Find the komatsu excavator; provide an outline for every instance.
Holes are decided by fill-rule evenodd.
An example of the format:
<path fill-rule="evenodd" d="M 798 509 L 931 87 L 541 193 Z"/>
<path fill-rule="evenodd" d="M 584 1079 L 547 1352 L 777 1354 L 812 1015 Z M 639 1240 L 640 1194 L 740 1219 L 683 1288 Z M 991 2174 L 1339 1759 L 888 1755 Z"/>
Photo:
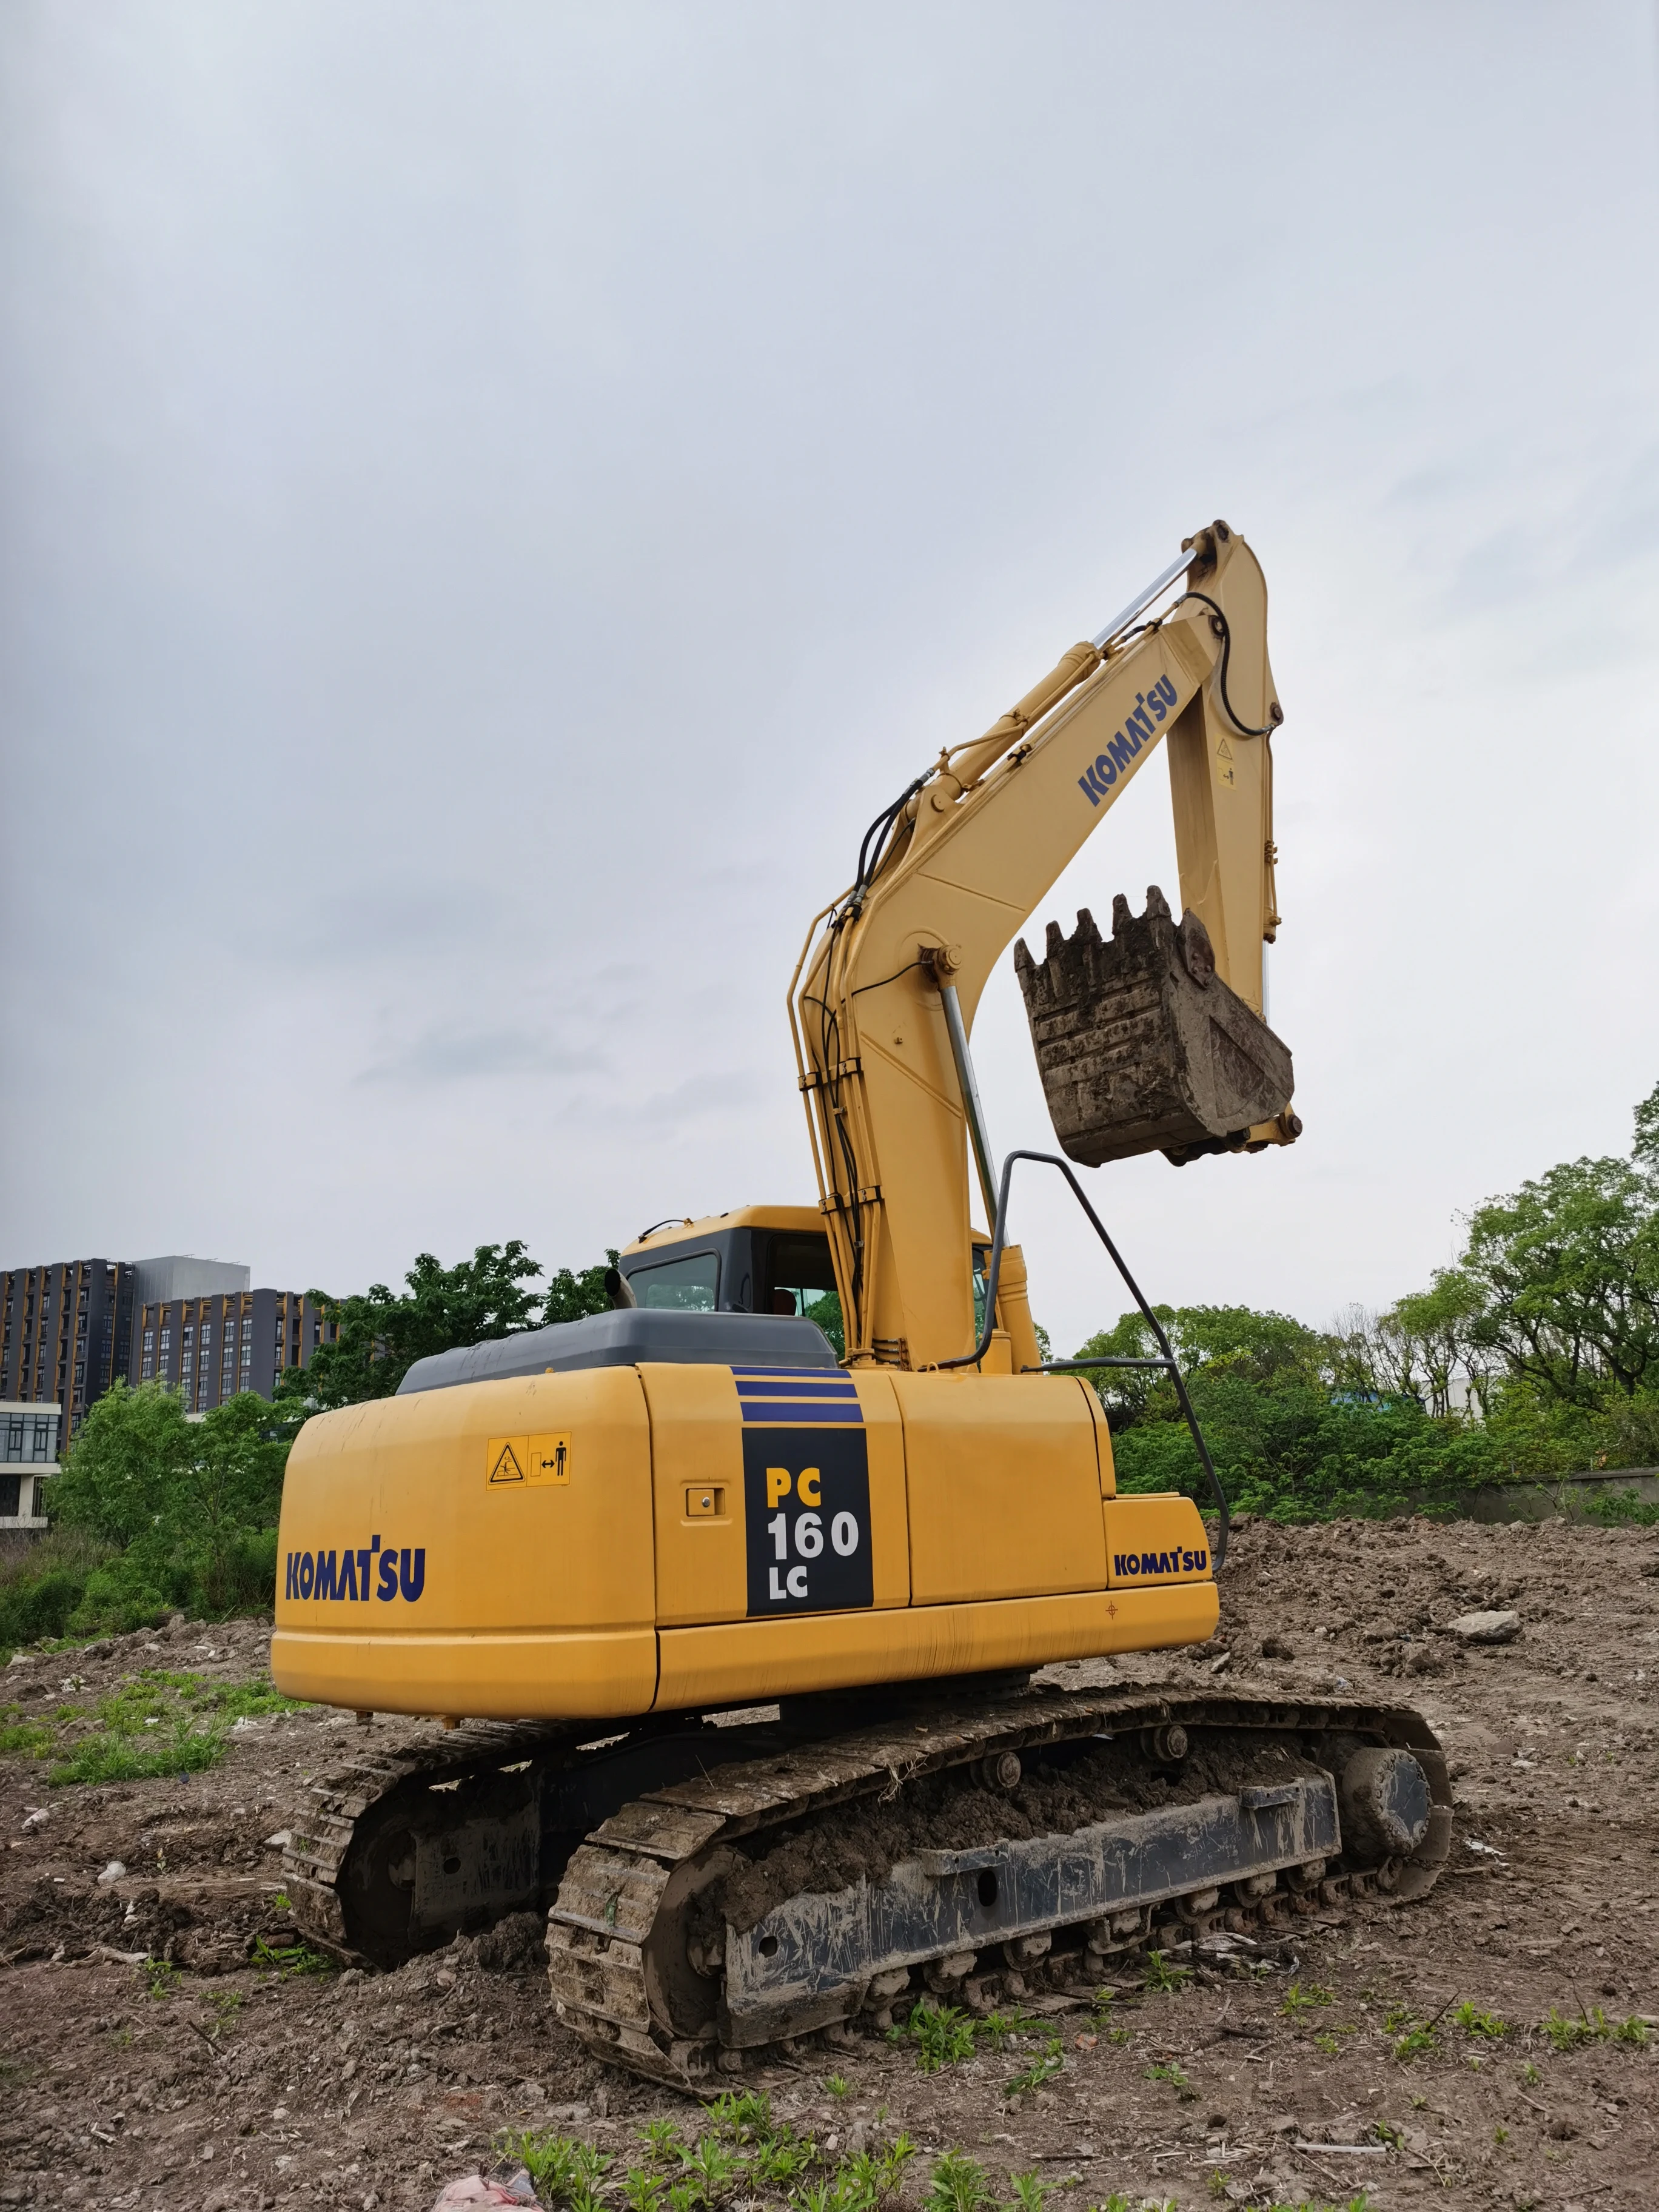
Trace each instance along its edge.
<path fill-rule="evenodd" d="M 283 1504 L 273 1675 L 294 1697 L 442 1723 L 393 1753 L 364 1747 L 315 1784 L 287 1844 L 286 1885 L 303 1927 L 342 1958 L 386 1966 L 518 1911 L 546 1911 L 553 1997 L 565 2022 L 606 2059 L 687 2089 L 811 2037 L 846 2043 L 931 1993 L 977 2008 L 1095 1979 L 1122 1954 L 1426 1893 L 1449 1850 L 1447 1762 L 1420 1716 L 1301 1692 L 1261 1700 L 1207 1686 L 1056 1684 L 1055 1663 L 1203 1644 L 1217 1628 L 1227 1516 L 1175 1358 L 1073 1168 L 1159 1149 L 1176 1162 L 1292 1142 L 1291 1055 L 1263 1019 L 1263 946 L 1276 933 L 1270 734 L 1281 718 L 1267 656 L 1266 584 L 1248 544 L 1220 521 L 978 739 L 946 751 L 871 825 L 850 887 L 814 920 L 789 995 L 821 1201 L 656 1226 L 621 1253 L 609 1312 L 416 1362 L 392 1397 L 310 1419 L 291 1452 Z M 1144 1315 L 1193 1434 L 1214 1527 L 1185 1494 L 1118 1494 L 1109 1428 L 1083 1363 L 1044 1359 L 1009 1218 L 1014 1172 L 1061 1174 Z M 1089 917 L 1015 960 L 1060 1154 L 1012 1152 L 996 1173 L 969 1051 L 975 1009 L 995 962 L 1163 739 L 1169 762 L 1182 910 L 1116 901 L 1109 939 Z"/>

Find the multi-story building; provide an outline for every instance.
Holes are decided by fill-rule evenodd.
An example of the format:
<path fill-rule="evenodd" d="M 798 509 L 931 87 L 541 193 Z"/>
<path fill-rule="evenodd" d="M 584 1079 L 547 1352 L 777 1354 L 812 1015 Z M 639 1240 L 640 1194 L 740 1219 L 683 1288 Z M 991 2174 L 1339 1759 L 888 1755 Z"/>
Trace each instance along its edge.
<path fill-rule="evenodd" d="M 180 1391 L 190 1413 L 210 1411 L 241 1392 L 252 1391 L 270 1399 L 283 1368 L 305 1368 L 317 1346 L 338 1326 L 327 1321 L 322 1310 L 301 1294 L 264 1288 L 208 1295 L 173 1296 L 142 1304 L 134 1331 L 133 1380 L 165 1380 Z"/>
<path fill-rule="evenodd" d="M 0 1401 L 0 1535 L 20 1531 L 40 1532 L 47 1526 L 42 1489 L 43 1482 L 57 1472 L 58 1426 L 62 1407 L 53 1403 Z"/>
<path fill-rule="evenodd" d="M 134 1311 L 135 1267 L 132 1263 L 93 1259 L 9 1270 L 0 1274 L 0 1399 L 62 1413 L 64 1443 L 71 1437 L 89 1407 L 118 1376 L 128 1373 Z"/>

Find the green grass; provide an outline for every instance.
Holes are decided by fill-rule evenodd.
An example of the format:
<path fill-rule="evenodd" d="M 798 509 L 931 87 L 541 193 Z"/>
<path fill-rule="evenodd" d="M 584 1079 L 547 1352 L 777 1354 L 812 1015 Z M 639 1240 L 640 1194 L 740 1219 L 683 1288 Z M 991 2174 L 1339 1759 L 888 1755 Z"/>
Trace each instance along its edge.
<path fill-rule="evenodd" d="M 1007 2094 L 1017 2095 L 1036 2092 L 1064 2069 L 1064 2058 L 1060 2039 L 1057 2036 L 1048 2039 L 1043 2055 L 1011 2079 L 1006 2085 Z"/>
<path fill-rule="evenodd" d="M 1192 1969 L 1166 1963 L 1164 1953 L 1158 1948 L 1148 1953 L 1142 1984 L 1143 1991 L 1172 1994 L 1181 1990 L 1192 1978 Z"/>
<path fill-rule="evenodd" d="M 13 1705 L 0 1708 L 0 1753 L 37 1758 L 46 1757 L 56 1741 L 53 1730 L 41 1722 L 23 1719 L 19 1706 Z"/>
<path fill-rule="evenodd" d="M 171 1998 L 178 1989 L 179 1979 L 178 1970 L 166 1960 L 151 1957 L 146 1959 L 141 1970 L 144 1975 L 148 1995 L 151 1999 L 164 2000 Z"/>
<path fill-rule="evenodd" d="M 627 2212 L 708 2212 L 754 2199 L 758 2191 L 783 2191 L 792 2212 L 872 2212 L 898 2189 L 915 2147 L 902 2133 L 878 2153 L 861 2152 L 839 2160 L 826 2158 L 811 2140 L 801 2141 L 773 2119 L 769 2099 L 762 2093 L 740 2092 L 717 2098 L 707 2109 L 711 2125 L 689 2142 L 673 2121 L 650 2122 L 636 2136 L 646 2148 L 647 2163 L 626 2168 L 620 2182 L 605 2178 L 615 2160 L 575 2139 L 547 2130 L 509 2130 L 495 2136 L 495 2154 L 526 2166 L 543 2203 L 561 2212 L 613 2212 L 618 2199 Z"/>
<path fill-rule="evenodd" d="M 1334 2001 L 1332 1992 L 1316 1984 L 1310 1984 L 1304 1990 L 1299 1982 L 1291 1982 L 1283 2001 L 1280 2010 L 1286 2015 L 1295 2019 L 1309 2010 L 1330 2005 Z"/>
<path fill-rule="evenodd" d="M 99 1700 L 90 1714 L 76 1705 L 60 1705 L 46 1723 L 21 1723 L 24 1730 L 46 1730 L 44 1746 L 37 1735 L 11 1747 L 0 1734 L 0 1749 L 16 1748 L 35 1757 L 56 1756 L 47 1779 L 53 1787 L 150 1778 L 206 1771 L 222 1758 L 235 1721 L 300 1709 L 266 1681 L 236 1684 L 214 1683 L 195 1674 L 148 1668 Z M 87 1733 L 76 1732 L 89 1719 L 93 1725 Z"/>
<path fill-rule="evenodd" d="M 889 2040 L 899 2044 L 908 2042 L 916 2045 L 918 2069 L 930 2073 L 973 2057 L 975 2047 L 975 2022 L 959 2008 L 922 2002 L 914 2006 L 906 2021 L 888 2031 Z"/>
<path fill-rule="evenodd" d="M 1466 2036 L 1497 2039 L 1509 2033 L 1509 2024 L 1498 2015 L 1483 2010 L 1470 2001 L 1465 2001 L 1450 2014 L 1454 2024 L 1462 2029 Z"/>
<path fill-rule="evenodd" d="M 283 1946 L 271 1946 L 261 1936 L 256 1940 L 249 1961 L 253 1966 L 276 1972 L 283 1980 L 292 1977 L 325 1976 L 338 1971 L 336 1960 L 302 1942 Z"/>
<path fill-rule="evenodd" d="M 926 2212 L 981 2212 L 981 2209 L 994 2206 L 996 2201 L 983 2166 L 965 2154 L 947 2150 L 934 2162 L 923 2202 Z"/>
<path fill-rule="evenodd" d="M 1650 2031 L 1634 2014 L 1617 2022 L 1608 2021 L 1601 2007 L 1595 2006 L 1575 2017 L 1563 2015 L 1553 2006 L 1540 2028 L 1557 2052 L 1565 2052 L 1590 2043 L 1615 2042 L 1643 2049 L 1647 2045 Z"/>
<path fill-rule="evenodd" d="M 1176 2088 L 1183 2100 L 1192 2099 L 1195 2094 L 1188 2076 L 1177 2060 L 1154 2063 L 1146 2069 L 1147 2079 L 1166 2082 Z"/>

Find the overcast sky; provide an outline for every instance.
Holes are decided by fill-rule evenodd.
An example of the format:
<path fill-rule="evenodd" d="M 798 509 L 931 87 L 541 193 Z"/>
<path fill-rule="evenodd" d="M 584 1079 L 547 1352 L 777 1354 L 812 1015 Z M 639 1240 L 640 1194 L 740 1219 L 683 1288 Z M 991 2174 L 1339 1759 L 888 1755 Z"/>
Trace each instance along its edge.
<path fill-rule="evenodd" d="M 659 1216 L 815 1197 L 783 999 L 807 921 L 848 880 L 866 823 L 939 748 L 975 733 L 1216 515 L 1249 538 L 1271 587 L 1281 909 L 1270 1015 L 1296 1054 L 1302 1143 L 1259 1158 L 1108 1167 L 1091 1186 L 1154 1297 L 1282 1307 L 1311 1322 L 1416 1287 L 1455 1250 L 1457 1212 L 1568 1155 L 1626 1147 L 1632 1105 L 1659 1079 L 1659 447 L 1656 20 L 1648 4 L 1000 5 L 122 4 L 13 0 L 0 16 L 0 1263 L 185 1250 L 248 1262 L 258 1282 L 344 1291 L 516 1234 L 545 1261 L 584 1265 Z M 1033 922 L 1176 882 L 1165 775 L 1155 765 L 1111 815 Z M 1121 1309 L 1083 1224 L 1034 1187 L 1020 1214 L 1037 1313 L 1064 1350 Z M 995 1146 L 1052 1141 L 1009 960 L 981 1006 L 974 1042 Z"/>

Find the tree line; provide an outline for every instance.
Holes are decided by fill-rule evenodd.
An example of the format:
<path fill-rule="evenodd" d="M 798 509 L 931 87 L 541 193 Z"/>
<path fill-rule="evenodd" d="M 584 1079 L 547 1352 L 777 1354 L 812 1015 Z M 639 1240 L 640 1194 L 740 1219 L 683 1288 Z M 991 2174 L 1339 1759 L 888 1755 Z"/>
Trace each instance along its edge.
<path fill-rule="evenodd" d="M 1289 1517 L 1395 1510 L 1403 1504 L 1454 1504 L 1459 1492 L 1484 1483 L 1659 1463 L 1659 1085 L 1636 1110 L 1630 1154 L 1569 1161 L 1477 1207 L 1462 1222 L 1462 1251 L 1427 1284 L 1379 1313 L 1352 1307 L 1322 1332 L 1285 1315 L 1236 1308 L 1159 1308 L 1220 1475 L 1237 1504 Z M 1141 1370 L 1110 1370 L 1096 1382 L 1112 1426 L 1120 1485 L 1134 1489 L 1182 1487 L 1200 1496 L 1196 1456 L 1170 1384 Z M 1152 1335 L 1138 1311 L 1090 1340 L 1077 1356 L 1146 1352 Z"/>

